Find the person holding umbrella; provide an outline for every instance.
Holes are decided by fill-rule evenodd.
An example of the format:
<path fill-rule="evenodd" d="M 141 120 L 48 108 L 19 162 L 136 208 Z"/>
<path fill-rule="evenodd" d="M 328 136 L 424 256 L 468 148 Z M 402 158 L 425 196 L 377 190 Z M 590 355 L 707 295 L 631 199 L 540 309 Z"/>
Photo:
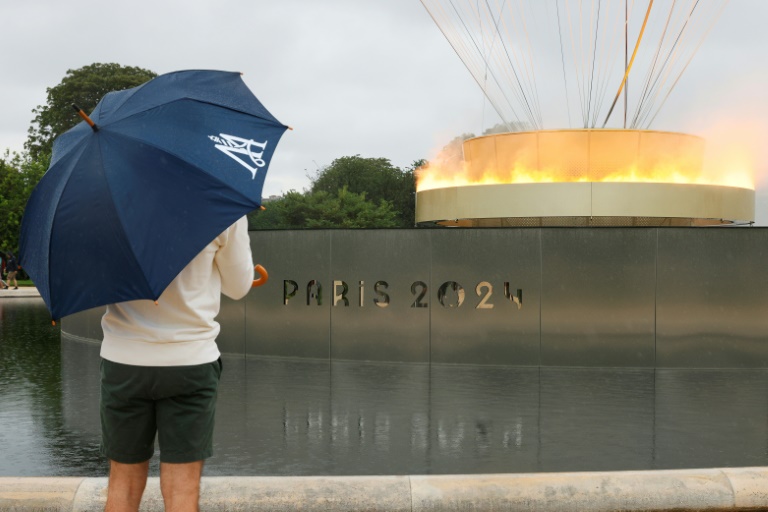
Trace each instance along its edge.
<path fill-rule="evenodd" d="M 146 483 L 156 435 L 159 444 L 161 489 L 167 510 L 197 510 L 203 461 L 211 455 L 215 403 L 222 366 L 216 341 L 221 292 L 234 299 L 242 298 L 250 287 L 266 281 L 266 274 L 257 266 L 263 280 L 253 281 L 253 263 L 245 215 L 260 207 L 265 175 L 279 139 L 289 127 L 279 122 L 256 98 L 236 72 L 192 70 L 167 73 L 133 89 L 109 92 L 89 115 L 72 105 L 84 121 L 56 138 L 49 168 L 29 198 L 22 221 L 20 261 L 35 283 L 54 320 L 92 307 L 107 306 L 102 321 L 104 336 L 101 349 L 101 393 L 102 453 L 111 461 L 106 511 L 137 511 Z M 86 269 L 89 280 L 72 272 L 73 268 Z"/>
<path fill-rule="evenodd" d="M 221 293 L 236 300 L 245 296 L 252 284 L 254 274 L 247 222 L 244 216 L 206 246 L 169 285 L 157 301 L 140 300 L 108 305 L 102 320 L 104 335 L 101 351 L 101 387 L 102 453 L 111 461 L 106 511 L 137 510 L 146 484 L 150 459 L 153 455 L 156 431 L 161 453 L 161 488 L 167 510 L 197 510 L 204 459 L 211 457 L 216 396 L 222 365 L 215 339 L 221 329 L 215 319 L 219 311 Z"/>

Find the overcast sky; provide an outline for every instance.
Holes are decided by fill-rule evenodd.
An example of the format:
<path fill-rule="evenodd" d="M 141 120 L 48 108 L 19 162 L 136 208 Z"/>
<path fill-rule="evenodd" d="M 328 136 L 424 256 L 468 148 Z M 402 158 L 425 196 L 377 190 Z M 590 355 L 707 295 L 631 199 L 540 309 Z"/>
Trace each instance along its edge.
<path fill-rule="evenodd" d="M 402 168 L 421 158 L 428 158 L 453 137 L 464 132 L 478 133 L 500 121 L 485 102 L 481 92 L 419 0 L 221 0 L 216 2 L 168 0 L 117 2 L 90 0 L 0 0 L 0 77 L 0 150 L 21 151 L 35 106 L 45 103 L 46 89 L 59 83 L 67 71 L 100 61 L 147 68 L 159 74 L 182 69 L 218 69 L 244 72 L 244 80 L 279 121 L 294 127 L 280 142 L 266 181 L 264 196 L 308 187 L 307 175 L 343 156 L 386 157 Z M 655 123 L 654 129 L 683 131 L 709 137 L 733 132 L 734 123 L 751 128 L 742 138 L 755 150 L 759 196 L 768 195 L 768 151 L 762 149 L 768 129 L 768 27 L 768 0 L 732 0 Z M 758 223 L 768 224 L 766 206 L 759 202 Z"/>

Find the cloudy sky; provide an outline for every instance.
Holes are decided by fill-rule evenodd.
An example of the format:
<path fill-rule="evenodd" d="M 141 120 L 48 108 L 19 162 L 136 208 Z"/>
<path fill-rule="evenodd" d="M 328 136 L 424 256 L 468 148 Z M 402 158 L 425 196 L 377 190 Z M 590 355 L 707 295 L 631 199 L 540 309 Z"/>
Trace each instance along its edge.
<path fill-rule="evenodd" d="M 222 0 L 218 1 L 172 0 L 113 2 L 90 0 L 30 0 L 25 2 L 0 0 L 0 70 L 0 103 L 0 150 L 21 151 L 34 107 L 45 103 L 46 89 L 59 83 L 67 71 L 100 61 L 145 68 L 160 73 L 184 69 L 216 69 L 242 71 L 246 82 L 277 119 L 296 128 L 283 137 L 267 178 L 265 196 L 308 187 L 307 176 L 341 156 L 385 157 L 402 168 L 421 158 L 428 158 L 453 137 L 464 132 L 478 133 L 499 121 L 473 80 L 419 0 Z M 768 151 L 762 149 L 768 129 L 768 60 L 768 0 L 732 0 L 652 128 L 683 131 L 707 137 L 735 137 L 752 149 L 758 178 L 758 223 L 768 224 L 768 214 L 761 198 L 768 195 Z"/>

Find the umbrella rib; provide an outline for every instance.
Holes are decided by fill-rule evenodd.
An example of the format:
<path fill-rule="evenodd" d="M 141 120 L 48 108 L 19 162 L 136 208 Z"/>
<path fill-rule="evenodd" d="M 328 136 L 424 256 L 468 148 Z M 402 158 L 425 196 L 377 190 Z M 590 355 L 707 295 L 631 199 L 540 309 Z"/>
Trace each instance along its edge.
<path fill-rule="evenodd" d="M 41 294 L 45 300 L 47 295 L 47 304 L 50 311 L 53 305 L 53 292 L 50 284 L 51 268 L 51 263 L 53 260 L 51 253 L 52 241 L 51 233 L 46 237 L 48 246 L 45 252 L 45 267 L 44 272 L 46 276 L 46 282 Z M 59 202 L 69 186 L 68 179 L 58 192 L 54 200 L 51 201 L 54 205 L 52 209 L 53 213 L 51 221 L 52 226 L 56 221 L 56 211 Z M 71 149 L 77 158 L 85 151 L 87 144 L 78 144 Z M 26 267 L 24 260 L 26 250 L 20 255 L 22 264 Z M 47 173 L 43 176 L 40 181 L 52 179 Z M 73 174 L 71 166 L 69 169 L 69 175 Z M 24 223 L 24 218 L 21 222 Z"/>
<path fill-rule="evenodd" d="M 183 101 L 191 101 L 235 112 L 260 119 L 269 122 L 273 122 L 287 129 L 289 127 L 281 123 L 265 108 L 262 106 L 263 111 L 268 117 L 250 112 L 237 108 L 213 102 L 198 98 L 187 96 L 174 99 L 174 100 L 147 106 L 139 110 L 132 112 L 124 117 L 120 118 L 114 122 L 121 122 L 143 113 L 148 112 L 156 108 Z M 112 115 L 114 117 L 123 108 L 124 104 L 118 107 Z"/>

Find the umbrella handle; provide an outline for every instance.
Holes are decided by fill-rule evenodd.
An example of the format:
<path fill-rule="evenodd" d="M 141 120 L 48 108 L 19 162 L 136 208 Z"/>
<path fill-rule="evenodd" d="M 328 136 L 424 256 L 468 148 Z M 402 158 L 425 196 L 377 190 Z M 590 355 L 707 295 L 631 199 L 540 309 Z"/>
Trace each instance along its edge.
<path fill-rule="evenodd" d="M 253 269 L 258 273 L 260 277 L 252 282 L 252 287 L 257 287 L 262 285 L 266 283 L 268 279 L 268 273 L 262 265 L 258 264 Z"/>
<path fill-rule="evenodd" d="M 94 132 L 99 132 L 99 127 L 92 120 L 78 105 L 72 104 L 73 109 L 77 112 L 80 117 L 87 122 L 87 124 L 91 127 Z"/>

